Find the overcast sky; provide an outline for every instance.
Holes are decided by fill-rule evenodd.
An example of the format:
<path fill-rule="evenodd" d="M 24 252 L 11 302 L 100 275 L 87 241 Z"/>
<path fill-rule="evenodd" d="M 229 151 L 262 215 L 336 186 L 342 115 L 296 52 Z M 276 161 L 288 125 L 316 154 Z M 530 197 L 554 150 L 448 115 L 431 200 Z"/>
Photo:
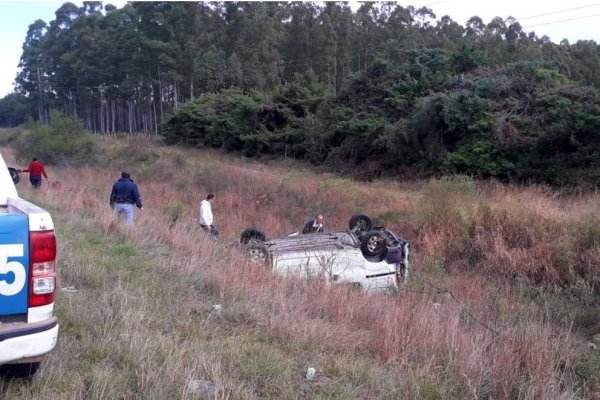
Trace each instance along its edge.
<path fill-rule="evenodd" d="M 598 26 L 600 19 L 600 3 L 589 0 L 573 0 L 569 1 L 553 0 L 502 0 L 498 1 L 480 0 L 423 0 L 419 1 L 397 1 L 404 6 L 412 5 L 416 7 L 427 6 L 433 10 L 438 19 L 447 14 L 454 20 L 462 25 L 472 16 L 479 16 L 486 23 L 496 16 L 506 18 L 510 16 L 515 17 L 521 24 L 525 31 L 535 31 L 538 37 L 546 35 L 554 42 L 558 43 L 565 38 L 573 43 L 580 39 L 600 41 L 600 30 Z M 13 91 L 13 80 L 17 73 L 17 67 L 22 50 L 22 46 L 29 25 L 39 18 L 47 22 L 54 20 L 54 13 L 65 1 L 0 1 L 0 29 L 2 62 L 0 62 L 0 98 Z M 105 1 L 122 8 L 125 0 Z M 351 2 L 353 9 L 356 9 L 356 2 Z M 82 1 L 71 1 L 80 6 Z"/>

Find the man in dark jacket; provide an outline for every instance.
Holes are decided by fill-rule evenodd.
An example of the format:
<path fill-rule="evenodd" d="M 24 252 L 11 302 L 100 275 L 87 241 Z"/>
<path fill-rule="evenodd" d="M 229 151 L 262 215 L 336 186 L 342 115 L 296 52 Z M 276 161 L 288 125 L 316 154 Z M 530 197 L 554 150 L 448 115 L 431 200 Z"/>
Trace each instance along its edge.
<path fill-rule="evenodd" d="M 136 183 L 130 178 L 130 173 L 123 171 L 120 179 L 115 182 L 113 186 L 110 198 L 110 207 L 116 210 L 118 218 L 125 221 L 129 224 L 133 224 L 134 218 L 134 210 L 133 206 L 134 204 L 141 210 L 143 210 L 142 203 Z"/>
<path fill-rule="evenodd" d="M 316 233 L 323 232 L 324 226 L 324 218 L 322 214 L 318 214 L 315 219 L 312 219 L 307 222 L 304 226 L 303 230 L 302 231 L 303 234 Z"/>

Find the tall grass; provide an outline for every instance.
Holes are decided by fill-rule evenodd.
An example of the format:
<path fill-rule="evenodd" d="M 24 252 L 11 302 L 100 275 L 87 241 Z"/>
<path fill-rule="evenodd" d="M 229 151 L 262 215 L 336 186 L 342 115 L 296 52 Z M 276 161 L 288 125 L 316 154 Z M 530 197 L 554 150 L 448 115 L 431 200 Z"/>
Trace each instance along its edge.
<path fill-rule="evenodd" d="M 144 206 L 131 229 L 116 222 L 108 203 L 110 188 L 119 170 L 98 168 L 65 168 L 48 171 L 54 183 L 34 192 L 23 183 L 19 194 L 51 210 L 59 237 L 61 286 L 74 286 L 81 291 L 57 295 L 57 311 L 61 324 L 60 342 L 32 383 L 4 382 L 1 389 L 5 398 L 225 398 L 236 399 L 279 398 L 444 399 L 448 398 L 543 399 L 572 399 L 592 396 L 598 386 L 577 376 L 579 359 L 593 360 L 568 321 L 550 319 L 543 306 L 549 304 L 530 295 L 534 289 L 551 296 L 554 285 L 565 287 L 582 278 L 594 292 L 597 282 L 598 236 L 590 217 L 597 211 L 596 194 L 572 199 L 537 188 L 491 187 L 483 189 L 469 179 L 458 177 L 406 187 L 390 182 L 362 184 L 308 171 L 293 172 L 278 164 L 265 165 L 208 151 L 201 153 L 137 143 L 137 154 L 155 154 L 136 164 L 116 163 L 128 169 L 139 184 Z M 398 296 L 368 295 L 319 282 L 280 277 L 247 262 L 236 244 L 243 227 L 262 227 L 270 238 L 296 231 L 315 212 L 324 212 L 329 229 L 345 229 L 350 216 L 362 210 L 412 242 L 414 279 Z M 223 239 L 215 243 L 198 228 L 198 203 L 209 191 L 217 194 L 213 209 Z M 201 392 L 188 384 L 195 378 L 214 384 Z M 308 365 L 318 369 L 316 381 L 302 378 Z M 113 140 L 104 145 L 118 150 L 129 144 Z"/>

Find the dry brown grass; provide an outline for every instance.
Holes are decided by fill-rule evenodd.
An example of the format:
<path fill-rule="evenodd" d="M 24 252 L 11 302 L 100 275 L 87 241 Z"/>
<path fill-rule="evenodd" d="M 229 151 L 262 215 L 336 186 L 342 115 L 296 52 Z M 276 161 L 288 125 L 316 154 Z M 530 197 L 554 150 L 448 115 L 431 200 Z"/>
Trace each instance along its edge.
<path fill-rule="evenodd" d="M 589 221 L 598 211 L 598 196 L 564 197 L 543 189 L 496 186 L 482 190 L 469 180 L 434 181 L 408 187 L 394 182 L 358 183 L 328 175 L 229 157 L 210 151 L 202 152 L 160 147 L 160 159 L 128 166 L 141 191 L 145 210 L 136 213 L 136 226 L 131 229 L 116 223 L 108 202 L 109 191 L 120 169 L 89 168 L 50 170 L 51 179 L 61 185 L 47 185 L 37 193 L 20 183 L 20 195 L 52 210 L 61 242 L 61 283 L 83 288 L 78 296 L 59 294 L 57 308 L 62 322 L 60 343 L 30 389 L 11 382 L 3 388 L 8 398 L 363 398 L 367 399 L 418 398 L 572 399 L 586 395 L 572 372 L 581 349 L 571 328 L 553 324 L 511 285 L 515 276 L 531 284 L 562 285 L 579 276 L 597 284 L 600 234 Z M 373 296 L 299 279 L 283 279 L 247 262 L 235 245 L 243 228 L 256 225 L 273 237 L 298 230 L 306 219 L 318 211 L 325 213 L 329 228 L 345 229 L 349 216 L 363 210 L 412 242 L 415 276 L 407 290 L 396 296 Z M 209 191 L 218 194 L 213 209 L 223 239 L 215 244 L 197 228 L 198 203 Z M 198 394 L 187 387 L 188 379 L 200 377 L 221 386 L 215 394 Z M 306 383 L 301 376 L 309 364 L 318 368 L 318 380 Z M 129 143 L 132 153 L 144 155 L 154 143 Z M 115 150 L 124 146 L 122 141 L 106 141 Z M 223 307 L 219 314 L 211 306 L 218 303 Z"/>

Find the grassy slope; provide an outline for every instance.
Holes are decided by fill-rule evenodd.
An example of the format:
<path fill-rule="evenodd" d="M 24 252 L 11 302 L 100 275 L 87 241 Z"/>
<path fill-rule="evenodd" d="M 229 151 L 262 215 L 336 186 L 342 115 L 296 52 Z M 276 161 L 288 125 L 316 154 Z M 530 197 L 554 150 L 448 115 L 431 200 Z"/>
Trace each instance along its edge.
<path fill-rule="evenodd" d="M 161 399 L 170 398 L 307 398 L 356 399 L 421 398 L 579 398 L 592 394 L 575 374 L 578 361 L 586 356 L 570 326 L 575 314 L 561 302 L 562 311 L 541 311 L 556 298 L 535 289 L 540 285 L 551 286 L 562 279 L 591 270 L 598 256 L 598 237 L 590 216 L 597 211 L 597 197 L 564 200 L 535 189 L 521 191 L 508 188 L 476 189 L 472 182 L 437 182 L 408 188 L 389 183 L 357 184 L 348 180 L 275 164 L 264 165 L 217 154 L 108 140 L 104 145 L 112 149 L 114 169 L 49 169 L 53 184 L 34 194 L 24 181 L 19 187 L 20 195 L 52 211 L 59 237 L 60 286 L 79 289 L 74 293 L 58 292 L 56 308 L 62 327 L 58 345 L 32 383 L 2 381 L 0 389 L 6 399 L 119 398 Z M 415 261 L 412 284 L 399 296 L 370 296 L 303 280 L 281 279 L 247 262 L 234 245 L 242 228 L 253 225 L 265 229 L 270 237 L 294 231 L 317 210 L 325 213 L 329 227 L 343 229 L 350 215 L 363 210 L 412 241 Z M 111 184 L 125 165 L 123 155 L 133 162 L 127 167 L 138 182 L 145 205 L 132 230 L 116 223 L 107 202 Z M 208 191 L 217 192 L 216 222 L 224 238 L 215 244 L 197 229 L 197 203 Z M 190 390 L 189 379 L 204 379 L 222 387 L 216 395 Z M 558 235 L 571 238 L 558 255 L 544 241 L 557 243 Z M 317 380 L 308 383 L 302 376 L 309 365 L 318 370 Z M 559 259 L 570 251 L 579 256 L 577 263 Z M 512 285 L 504 276 L 516 277 L 520 285 Z M 438 288 L 451 288 L 453 297 Z M 211 307 L 220 303 L 220 313 Z"/>

